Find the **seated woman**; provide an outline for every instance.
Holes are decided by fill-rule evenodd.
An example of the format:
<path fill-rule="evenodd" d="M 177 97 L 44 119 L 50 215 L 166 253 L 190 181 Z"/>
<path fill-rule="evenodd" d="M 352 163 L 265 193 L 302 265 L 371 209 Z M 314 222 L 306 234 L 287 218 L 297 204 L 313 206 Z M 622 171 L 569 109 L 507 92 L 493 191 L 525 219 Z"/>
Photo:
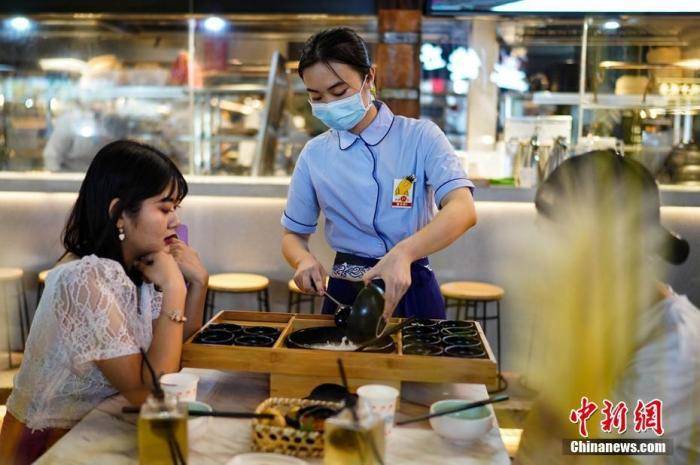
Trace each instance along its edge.
<path fill-rule="evenodd" d="M 152 388 L 140 351 L 141 347 L 158 374 L 179 371 L 182 342 L 199 328 L 207 289 L 208 274 L 195 251 L 178 239 L 174 229 L 180 224 L 176 211 L 187 192 L 187 182 L 170 159 L 151 147 L 123 139 L 109 144 L 99 151 L 89 167 L 64 231 L 63 240 L 66 252 L 59 265 L 50 272 L 29 335 L 22 365 L 15 379 L 0 437 L 0 463 L 16 465 L 31 463 L 106 397 L 121 393 L 133 404 L 143 403 Z"/>

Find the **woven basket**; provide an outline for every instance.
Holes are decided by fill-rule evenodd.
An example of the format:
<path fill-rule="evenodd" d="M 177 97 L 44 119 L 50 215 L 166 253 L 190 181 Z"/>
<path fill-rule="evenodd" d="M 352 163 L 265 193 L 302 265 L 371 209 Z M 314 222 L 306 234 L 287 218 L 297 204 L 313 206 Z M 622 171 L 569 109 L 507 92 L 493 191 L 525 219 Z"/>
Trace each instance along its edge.
<path fill-rule="evenodd" d="M 273 426 L 261 423 L 259 419 L 254 419 L 252 423 L 253 450 L 263 452 L 277 453 L 304 458 L 319 458 L 323 456 L 323 432 L 298 430 L 289 426 L 285 427 Z M 335 409 L 341 408 L 342 404 L 330 402 L 313 400 L 288 398 L 269 398 L 256 407 L 256 413 L 262 413 L 266 408 L 275 407 L 284 416 L 292 407 L 323 406 Z"/>

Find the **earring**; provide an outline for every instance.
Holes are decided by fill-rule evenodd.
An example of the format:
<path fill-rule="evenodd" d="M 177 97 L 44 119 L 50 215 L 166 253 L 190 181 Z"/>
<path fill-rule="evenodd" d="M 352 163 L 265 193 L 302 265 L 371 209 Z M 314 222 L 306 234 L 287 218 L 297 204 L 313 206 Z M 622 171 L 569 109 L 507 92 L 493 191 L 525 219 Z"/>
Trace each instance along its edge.
<path fill-rule="evenodd" d="M 118 237 L 120 241 L 124 241 L 125 237 L 124 230 L 122 227 L 119 227 L 118 229 L 119 235 L 118 233 Z"/>

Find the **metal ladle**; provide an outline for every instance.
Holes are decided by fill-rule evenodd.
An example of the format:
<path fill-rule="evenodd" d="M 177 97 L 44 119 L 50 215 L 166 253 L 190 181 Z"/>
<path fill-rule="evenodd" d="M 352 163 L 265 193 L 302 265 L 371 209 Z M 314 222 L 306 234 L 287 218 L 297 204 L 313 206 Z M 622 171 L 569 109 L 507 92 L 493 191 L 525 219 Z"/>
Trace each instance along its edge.
<path fill-rule="evenodd" d="M 334 319 L 336 326 L 342 329 L 346 329 L 348 319 L 352 311 L 352 306 L 350 305 L 343 304 L 335 298 L 326 292 L 323 294 L 328 297 L 331 301 L 337 305 L 337 308 L 334 314 Z"/>
<path fill-rule="evenodd" d="M 343 328 L 346 326 L 348 316 L 349 316 L 352 306 L 344 304 L 327 292 L 327 290 L 324 290 L 324 296 L 329 298 L 333 303 L 337 305 L 337 309 L 334 313 L 334 318 L 336 326 Z M 312 288 L 318 293 L 318 290 L 313 280 L 312 279 L 311 284 Z"/>
<path fill-rule="evenodd" d="M 351 308 L 351 306 L 349 305 L 343 304 L 334 297 L 331 295 L 326 291 L 324 291 L 324 296 L 328 297 L 330 300 L 338 306 L 338 310 L 346 308 Z"/>

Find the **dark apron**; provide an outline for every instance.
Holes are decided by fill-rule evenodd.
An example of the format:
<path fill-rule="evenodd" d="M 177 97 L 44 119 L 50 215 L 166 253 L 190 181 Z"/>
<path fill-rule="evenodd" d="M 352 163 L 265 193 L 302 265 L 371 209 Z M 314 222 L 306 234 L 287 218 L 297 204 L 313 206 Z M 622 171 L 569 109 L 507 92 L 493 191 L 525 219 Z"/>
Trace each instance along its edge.
<path fill-rule="evenodd" d="M 432 270 L 428 267 L 429 263 L 428 258 L 423 258 L 411 263 L 411 285 L 396 307 L 393 316 L 403 318 L 413 316 L 420 318 L 445 319 L 445 312 L 444 301 L 440 291 L 438 283 Z M 340 275 L 355 279 L 360 279 L 366 270 L 374 266 L 380 260 L 344 253 L 337 253 L 334 263 L 334 269 L 338 270 Z M 358 293 L 364 286 L 363 281 L 354 281 L 330 276 L 328 287 L 328 293 L 344 304 L 352 305 Z M 324 299 L 322 314 L 334 314 L 338 306 L 328 299 Z M 384 282 L 378 281 L 379 286 L 384 288 Z"/>

